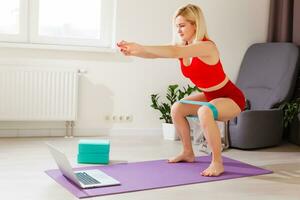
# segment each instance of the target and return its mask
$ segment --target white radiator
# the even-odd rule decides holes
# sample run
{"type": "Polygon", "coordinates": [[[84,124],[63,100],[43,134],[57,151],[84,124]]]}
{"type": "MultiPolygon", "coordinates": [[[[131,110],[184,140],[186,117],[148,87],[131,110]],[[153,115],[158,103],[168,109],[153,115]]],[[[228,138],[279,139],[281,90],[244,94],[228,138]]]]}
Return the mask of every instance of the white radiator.
{"type": "Polygon", "coordinates": [[[72,121],[76,120],[77,112],[78,82],[78,72],[74,69],[37,68],[23,67],[0,67],[0,121],[72,121]]]}

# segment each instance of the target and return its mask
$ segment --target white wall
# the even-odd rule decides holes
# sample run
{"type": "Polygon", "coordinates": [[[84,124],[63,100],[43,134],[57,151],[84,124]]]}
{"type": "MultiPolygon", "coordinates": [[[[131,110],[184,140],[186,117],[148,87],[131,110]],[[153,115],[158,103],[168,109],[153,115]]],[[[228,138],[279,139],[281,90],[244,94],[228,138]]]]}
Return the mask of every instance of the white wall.
{"type": "MultiPolygon", "coordinates": [[[[169,59],[145,59],[124,57],[117,53],[99,53],[45,50],[34,50],[11,48],[0,48],[0,64],[18,64],[40,66],[65,66],[85,68],[88,72],[80,81],[78,121],[76,123],[77,134],[85,135],[98,134],[105,134],[111,129],[137,129],[141,131],[154,131],[160,128],[161,123],[158,119],[159,113],[150,107],[150,94],[155,93],[164,94],[169,84],[179,84],[185,86],[190,82],[182,76],[178,61],[169,59]],[[105,120],[105,116],[113,114],[128,114],[133,115],[133,121],[129,123],[110,123],[105,120]]],[[[206,18],[210,37],[215,41],[219,48],[224,69],[230,78],[235,81],[243,55],[248,46],[254,43],[266,41],[268,22],[269,0],[228,0],[224,1],[214,0],[196,0],[192,1],[182,0],[118,0],[117,17],[117,41],[122,39],[147,44],[169,44],[172,39],[172,17],[175,10],[180,6],[189,3],[194,3],[202,7],[206,18]]],[[[16,127],[48,127],[52,126],[63,127],[61,123],[54,124],[16,123],[0,122],[0,129],[12,129],[16,127]]]]}

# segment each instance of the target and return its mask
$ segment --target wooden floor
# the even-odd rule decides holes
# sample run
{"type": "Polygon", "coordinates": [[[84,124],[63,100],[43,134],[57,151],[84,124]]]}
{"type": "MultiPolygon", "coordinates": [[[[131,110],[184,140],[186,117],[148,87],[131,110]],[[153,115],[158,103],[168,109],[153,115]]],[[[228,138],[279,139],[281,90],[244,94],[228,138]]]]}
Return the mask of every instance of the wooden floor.
{"type": "MultiPolygon", "coordinates": [[[[267,169],[274,171],[276,173],[265,175],[221,181],[189,185],[121,194],[90,198],[88,199],[123,200],[169,200],[177,200],[181,199],[192,200],[203,200],[207,199],[212,200],[218,199],[227,200],[245,200],[249,199],[262,200],[300,200],[300,147],[286,143],[277,147],[252,151],[246,151],[230,149],[223,153],[225,156],[267,169]]],[[[45,170],[50,169],[57,168],[47,148],[44,143],[49,142],[55,145],[66,153],[73,166],[81,166],[76,163],[77,147],[78,137],[70,139],[60,138],[0,138],[0,200],[62,200],[77,199],[74,196],[55,182],[44,173],[45,170]]],[[[110,139],[111,143],[111,149],[110,158],[113,163],[128,161],[128,162],[161,159],[166,159],[175,155],[181,150],[181,145],[179,141],[168,141],[164,140],[158,135],[141,134],[139,135],[130,135],[126,134],[113,135],[105,137],[98,137],[98,139],[110,139]]],[[[206,155],[197,151],[196,155],[206,155]]],[[[195,152],[198,147],[194,146],[195,152]]]]}

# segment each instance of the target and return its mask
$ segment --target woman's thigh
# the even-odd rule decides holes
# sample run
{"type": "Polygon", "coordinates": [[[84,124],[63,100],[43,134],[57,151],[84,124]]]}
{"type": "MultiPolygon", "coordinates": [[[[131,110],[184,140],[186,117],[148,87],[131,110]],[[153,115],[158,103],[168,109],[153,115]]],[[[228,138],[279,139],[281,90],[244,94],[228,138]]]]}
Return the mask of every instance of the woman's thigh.
{"type": "Polygon", "coordinates": [[[227,121],[232,119],[236,117],[241,113],[241,109],[240,108],[236,102],[229,98],[217,98],[210,101],[217,109],[218,113],[218,120],[221,121],[227,121]]]}

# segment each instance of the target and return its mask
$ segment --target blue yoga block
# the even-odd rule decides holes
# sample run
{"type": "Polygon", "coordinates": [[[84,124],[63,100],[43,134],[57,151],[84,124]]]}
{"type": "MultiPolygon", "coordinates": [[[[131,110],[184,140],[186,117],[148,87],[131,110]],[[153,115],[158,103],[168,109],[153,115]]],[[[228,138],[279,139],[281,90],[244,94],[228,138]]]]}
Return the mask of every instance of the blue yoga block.
{"type": "Polygon", "coordinates": [[[108,153],[102,154],[85,153],[80,153],[79,155],[78,153],[77,159],[78,163],[95,164],[108,164],[109,162],[109,155],[108,153]]]}
{"type": "Polygon", "coordinates": [[[100,140],[82,139],[84,140],[79,140],[78,147],[78,154],[82,154],[80,153],[87,154],[109,154],[110,148],[110,144],[109,140],[100,140]]]}

